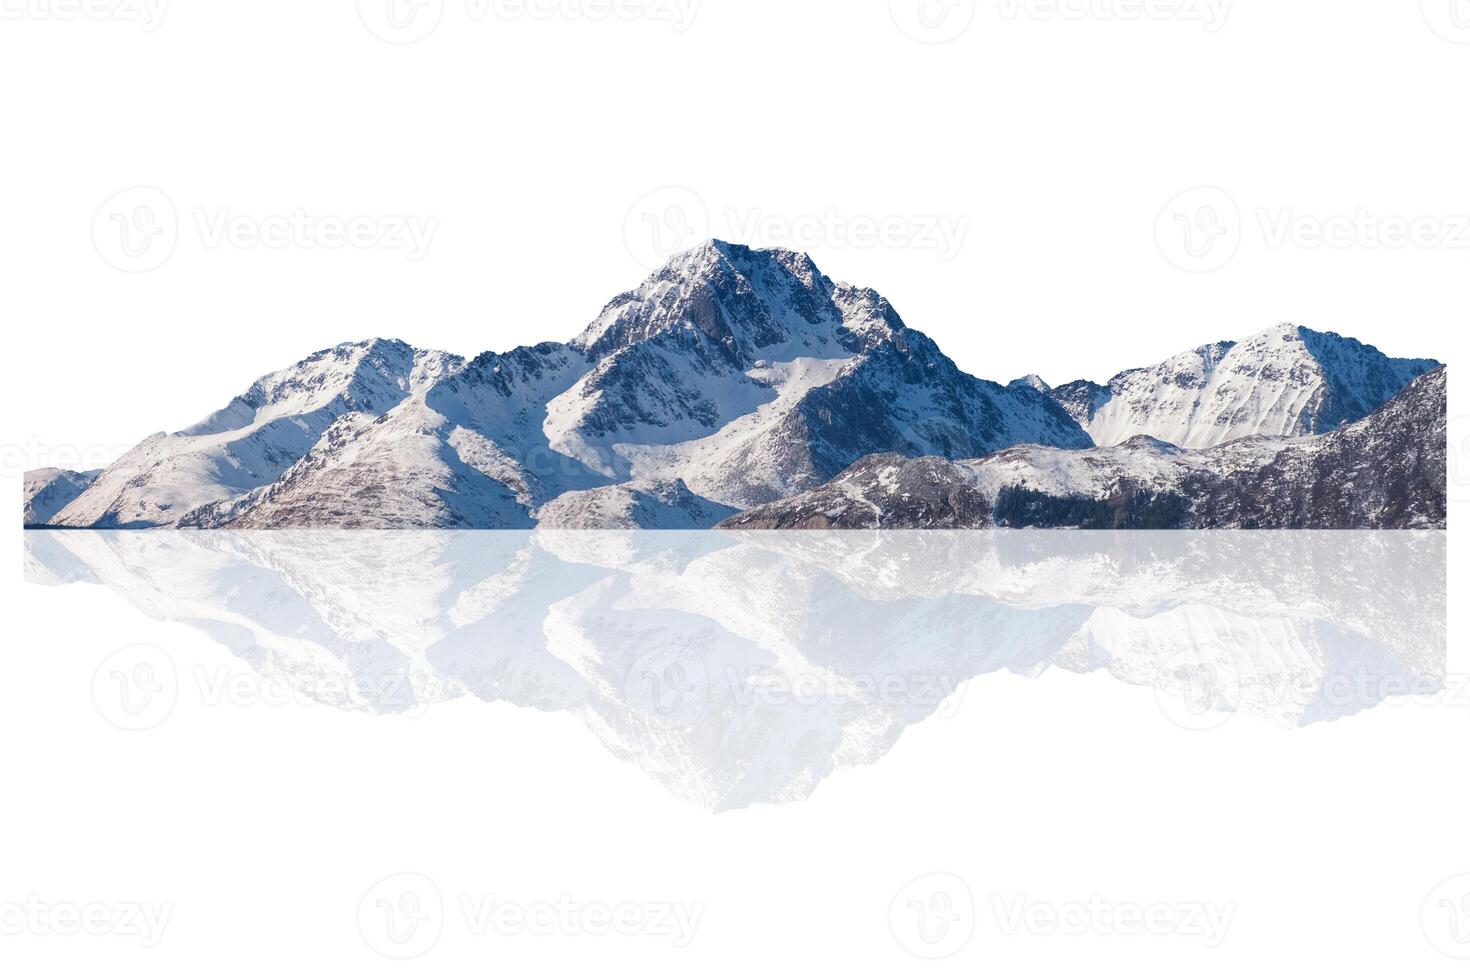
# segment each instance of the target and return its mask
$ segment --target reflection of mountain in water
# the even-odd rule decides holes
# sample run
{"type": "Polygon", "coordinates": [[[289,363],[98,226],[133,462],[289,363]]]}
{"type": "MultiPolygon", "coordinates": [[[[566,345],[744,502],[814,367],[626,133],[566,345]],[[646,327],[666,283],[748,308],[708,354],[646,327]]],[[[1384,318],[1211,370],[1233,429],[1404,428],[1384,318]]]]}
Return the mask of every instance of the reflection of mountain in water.
{"type": "Polygon", "coordinates": [[[629,758],[676,793],[714,810],[805,798],[834,769],[878,760],[908,726],[961,696],[955,689],[974,676],[1004,669],[1032,677],[1053,666],[1080,672],[1102,670],[1129,684],[1155,685],[1178,711],[1243,711],[1287,727],[1346,716],[1402,691],[1438,692],[1445,676],[1445,541],[1441,532],[1126,533],[1048,532],[178,532],[27,532],[27,578],[35,583],[103,583],[153,617],[193,624],[265,674],[330,704],[388,712],[463,694],[540,709],[573,711],[620,757],[629,758]],[[375,697],[343,696],[349,683],[375,697]]]}

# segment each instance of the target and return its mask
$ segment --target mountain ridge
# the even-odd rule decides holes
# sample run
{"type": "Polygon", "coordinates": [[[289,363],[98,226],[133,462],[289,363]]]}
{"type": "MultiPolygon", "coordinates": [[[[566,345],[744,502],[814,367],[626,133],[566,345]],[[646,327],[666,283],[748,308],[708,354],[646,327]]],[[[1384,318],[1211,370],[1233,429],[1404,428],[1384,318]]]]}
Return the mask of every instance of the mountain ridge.
{"type": "Polygon", "coordinates": [[[1122,372],[1105,386],[1081,381],[1051,389],[1036,374],[1004,386],[963,372],[927,335],[908,327],[881,293],[829,279],[804,253],[712,241],[680,254],[634,288],[616,296],[573,338],[466,357],[379,337],[326,348],[258,380],[223,408],[181,431],[151,435],[67,498],[44,521],[55,526],[122,528],[169,527],[517,528],[613,522],[613,526],[708,523],[821,487],[868,455],[977,459],[1023,444],[1076,452],[1139,435],[1216,444],[1236,435],[1296,435],[1332,429],[1368,414],[1437,361],[1394,359],[1351,339],[1285,324],[1238,342],[1206,345],[1153,366],[1122,372]]]}
{"type": "Polygon", "coordinates": [[[816,485],[874,450],[968,455],[1021,441],[1080,447],[1090,439],[1062,410],[1036,392],[1016,392],[964,373],[924,334],[908,328],[878,292],[831,281],[802,254],[711,242],[680,255],[633,290],[619,295],[574,340],[464,358],[376,339],[328,349],[261,380],[205,421],[177,433],[154,435],[129,452],[56,517],[56,524],[99,527],[252,526],[525,527],[558,496],[634,481],[658,486],[679,484],[716,507],[742,509],[816,485]]]}
{"type": "Polygon", "coordinates": [[[1251,436],[1202,450],[1183,448],[1142,434],[1118,445],[1073,452],[1019,445],[977,460],[910,459],[889,454],[866,457],[822,487],[727,519],[717,526],[730,529],[1082,528],[1116,530],[1161,529],[1323,529],[1446,528],[1446,369],[1442,367],[1420,376],[1372,414],[1320,436],[1291,438],[1251,436]]]}
{"type": "Polygon", "coordinates": [[[1120,371],[1104,385],[1082,379],[1046,390],[1101,446],[1117,445],[1136,435],[1151,435],[1186,448],[1207,448],[1248,435],[1292,436],[1321,434],[1367,415],[1420,375],[1440,365],[1432,359],[1390,358],[1374,347],[1332,332],[1319,332],[1288,321],[1238,341],[1219,341],[1182,352],[1154,365],[1120,371]]]}

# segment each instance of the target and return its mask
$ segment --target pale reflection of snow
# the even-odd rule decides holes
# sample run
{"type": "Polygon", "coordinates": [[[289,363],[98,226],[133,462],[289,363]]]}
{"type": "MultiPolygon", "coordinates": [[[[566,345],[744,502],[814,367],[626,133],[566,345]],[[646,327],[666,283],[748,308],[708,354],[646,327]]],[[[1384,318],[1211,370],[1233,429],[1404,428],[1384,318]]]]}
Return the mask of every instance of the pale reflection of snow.
{"type": "Polygon", "coordinates": [[[713,810],[805,798],[834,769],[878,760],[910,725],[954,707],[972,679],[1001,669],[1032,677],[1050,669],[1105,672],[1123,683],[1155,686],[1168,712],[1240,712],[1286,728],[1349,716],[1399,693],[1433,694],[1445,685],[1445,538],[1440,532],[515,532],[34,532],[26,532],[26,579],[37,584],[101,583],[155,617],[186,622],[228,647],[262,674],[285,680],[311,699],[358,711],[403,712],[462,695],[578,715],[618,757],[630,759],[677,794],[713,810]]]}

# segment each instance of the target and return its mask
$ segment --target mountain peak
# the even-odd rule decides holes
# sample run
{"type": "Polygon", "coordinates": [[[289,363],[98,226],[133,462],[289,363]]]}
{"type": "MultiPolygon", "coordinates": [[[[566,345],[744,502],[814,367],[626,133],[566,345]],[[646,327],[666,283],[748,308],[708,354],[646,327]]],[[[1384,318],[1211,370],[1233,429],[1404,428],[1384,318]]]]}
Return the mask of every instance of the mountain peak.
{"type": "Polygon", "coordinates": [[[1300,339],[1305,328],[1297,323],[1288,320],[1279,322],[1246,338],[1245,342],[1250,342],[1259,338],[1265,342],[1291,343],[1300,339]]]}
{"type": "Polygon", "coordinates": [[[406,393],[423,388],[456,366],[462,359],[439,351],[422,350],[397,339],[373,338],[346,342],[314,352],[289,367],[264,375],[222,410],[175,434],[182,436],[217,435],[287,415],[296,415],[317,411],[336,401],[351,410],[381,413],[401,399],[406,393]]]}
{"type": "Polygon", "coordinates": [[[807,253],[780,247],[760,247],[711,238],[689,249],[672,256],[664,268],[682,266],[710,261],[722,261],[732,264],[746,264],[762,261],[773,261],[786,265],[801,264],[815,268],[813,261],[807,253]]]}
{"type": "Polygon", "coordinates": [[[1247,337],[1241,341],[1224,345],[1228,348],[1239,346],[1244,351],[1280,350],[1287,349],[1321,360],[1324,354],[1334,349],[1349,349],[1382,356],[1378,348],[1332,331],[1318,331],[1291,321],[1284,321],[1247,337]]]}
{"type": "Polygon", "coordinates": [[[1053,389],[1037,374],[1031,373],[1011,381],[1007,386],[1011,388],[1030,388],[1044,394],[1050,394],[1053,389]]]}
{"type": "Polygon", "coordinates": [[[1296,436],[1322,433],[1371,413],[1420,374],[1438,364],[1430,360],[1389,358],[1374,347],[1334,333],[1318,332],[1292,322],[1282,322],[1237,342],[1220,341],[1177,354],[1154,365],[1120,372],[1105,385],[1074,381],[1049,393],[1102,446],[1115,446],[1137,435],[1149,435],[1185,448],[1206,448],[1246,436],[1296,436]]]}
{"type": "Polygon", "coordinates": [[[614,298],[571,345],[597,359],[640,342],[664,336],[678,337],[684,344],[708,345],[736,366],[747,368],[757,358],[771,359],[771,349],[790,354],[797,345],[806,356],[831,358],[853,353],[877,338],[885,338],[905,329],[890,305],[874,291],[832,282],[805,253],[782,249],[757,248],[713,239],[673,257],[637,287],[614,298]]]}

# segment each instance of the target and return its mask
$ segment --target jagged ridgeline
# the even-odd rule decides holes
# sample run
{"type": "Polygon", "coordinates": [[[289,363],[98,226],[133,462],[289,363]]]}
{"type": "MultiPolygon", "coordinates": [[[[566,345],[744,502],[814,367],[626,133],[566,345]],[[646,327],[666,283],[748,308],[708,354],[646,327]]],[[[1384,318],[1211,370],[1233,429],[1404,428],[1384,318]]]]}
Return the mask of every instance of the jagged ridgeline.
{"type": "Polygon", "coordinates": [[[342,344],[261,379],[217,412],[186,430],[152,435],[99,474],[40,470],[25,477],[26,526],[121,528],[568,528],[846,527],[1439,527],[1444,525],[1444,372],[1433,360],[1392,358],[1354,340],[1285,323],[1239,342],[1210,344],[1099,384],[1083,380],[1052,388],[1035,375],[1005,386],[963,373],[927,336],[908,327],[878,292],[829,280],[804,254],[712,242],[676,257],[635,289],[614,298],[576,339],[467,358],[384,339],[342,344]]]}

